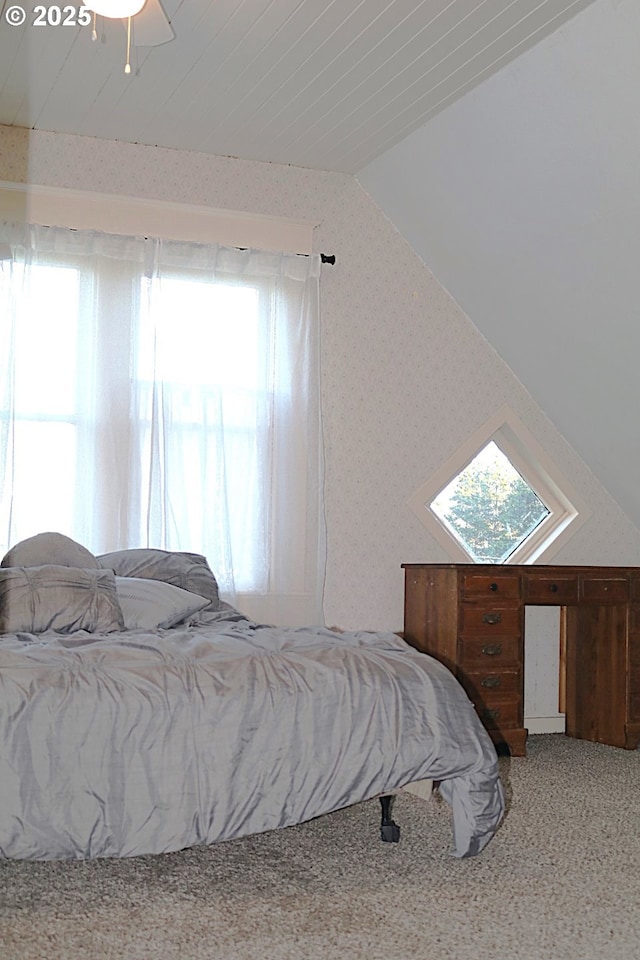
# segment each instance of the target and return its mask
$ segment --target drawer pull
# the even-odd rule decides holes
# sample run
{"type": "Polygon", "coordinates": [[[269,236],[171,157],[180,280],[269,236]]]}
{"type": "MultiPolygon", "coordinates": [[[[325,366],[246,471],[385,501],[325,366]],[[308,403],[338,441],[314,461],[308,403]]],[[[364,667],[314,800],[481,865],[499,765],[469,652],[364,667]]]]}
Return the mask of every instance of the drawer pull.
{"type": "Polygon", "coordinates": [[[558,591],[558,585],[554,583],[553,582],[550,586],[550,592],[554,593],[558,591]]]}
{"type": "Polygon", "coordinates": [[[488,709],[483,711],[483,717],[488,720],[495,720],[499,719],[500,715],[500,709],[488,709]]]}
{"type": "Polygon", "coordinates": [[[502,646],[499,642],[494,644],[486,644],[482,646],[481,651],[483,655],[490,656],[496,656],[502,654],[502,646]]]}
{"type": "Polygon", "coordinates": [[[485,613],[482,617],[482,622],[489,624],[497,624],[501,623],[502,619],[502,615],[499,613],[485,613]]]}
{"type": "Polygon", "coordinates": [[[494,582],[493,582],[489,585],[489,589],[494,592],[498,590],[498,584],[494,582]]]}
{"type": "Polygon", "coordinates": [[[501,683],[501,678],[498,676],[489,676],[484,678],[481,682],[481,686],[488,688],[496,688],[500,687],[501,683]]]}

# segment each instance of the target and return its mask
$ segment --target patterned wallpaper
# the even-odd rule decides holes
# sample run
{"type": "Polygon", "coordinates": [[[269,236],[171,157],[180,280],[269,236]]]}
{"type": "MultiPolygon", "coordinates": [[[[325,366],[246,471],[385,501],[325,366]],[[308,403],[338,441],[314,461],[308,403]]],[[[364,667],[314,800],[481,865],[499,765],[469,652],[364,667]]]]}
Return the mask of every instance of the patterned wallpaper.
{"type": "Polygon", "coordinates": [[[553,560],[568,563],[640,563],[640,532],[635,529],[499,357],[352,176],[124,143],[0,127],[0,179],[178,202],[317,222],[314,241],[316,251],[336,254],[336,266],[324,266],[321,283],[328,551],[325,610],[327,622],[350,628],[401,630],[403,613],[402,561],[449,561],[406,504],[407,498],[450,456],[459,444],[506,402],[589,505],[593,515],[553,560]]]}

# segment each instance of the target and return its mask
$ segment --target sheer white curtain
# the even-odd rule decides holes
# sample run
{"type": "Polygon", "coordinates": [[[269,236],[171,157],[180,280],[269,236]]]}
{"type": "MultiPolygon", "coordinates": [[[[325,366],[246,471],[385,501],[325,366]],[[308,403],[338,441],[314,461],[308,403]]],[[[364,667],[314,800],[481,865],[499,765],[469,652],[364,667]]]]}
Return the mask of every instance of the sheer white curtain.
{"type": "Polygon", "coordinates": [[[255,619],[294,624],[321,622],[325,550],[319,364],[319,258],[35,226],[2,224],[0,234],[0,551],[34,533],[57,529],[99,553],[124,547],[149,546],[203,553],[217,575],[222,593],[255,619]]]}

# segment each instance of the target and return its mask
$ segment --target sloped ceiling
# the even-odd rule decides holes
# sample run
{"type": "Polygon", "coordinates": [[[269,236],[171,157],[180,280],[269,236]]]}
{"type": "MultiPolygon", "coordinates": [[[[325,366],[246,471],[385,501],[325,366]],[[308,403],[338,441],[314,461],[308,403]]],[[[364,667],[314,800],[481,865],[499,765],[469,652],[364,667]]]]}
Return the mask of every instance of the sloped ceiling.
{"type": "Polygon", "coordinates": [[[640,53],[640,4],[635,0],[597,0],[568,23],[359,172],[359,180],[503,358],[635,524],[640,527],[640,53]]]}

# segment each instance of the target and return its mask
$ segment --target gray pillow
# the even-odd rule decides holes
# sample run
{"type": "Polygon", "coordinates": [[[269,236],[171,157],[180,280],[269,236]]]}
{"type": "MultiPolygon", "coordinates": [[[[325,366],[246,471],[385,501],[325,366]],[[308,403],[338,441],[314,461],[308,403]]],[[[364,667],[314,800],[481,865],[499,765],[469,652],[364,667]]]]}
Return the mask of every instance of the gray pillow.
{"type": "Polygon", "coordinates": [[[124,629],[124,622],[116,591],[115,577],[112,571],[101,569],[83,569],[59,565],[43,565],[30,567],[0,567],[0,633],[13,633],[22,632],[37,633],[52,631],[66,634],[81,630],[103,633],[124,629]]]}
{"type": "Polygon", "coordinates": [[[217,581],[204,556],[185,552],[167,551],[155,548],[132,548],[100,555],[96,558],[102,567],[113,570],[117,577],[129,577],[164,581],[189,592],[208,599],[209,603],[208,610],[217,611],[220,606],[217,581]]]}
{"type": "Polygon", "coordinates": [[[2,559],[0,566],[5,567],[28,567],[46,565],[57,565],[87,569],[100,569],[101,566],[95,556],[85,547],[68,537],[57,532],[44,532],[24,540],[13,546],[2,559]]]}
{"type": "Polygon", "coordinates": [[[126,629],[144,629],[169,628],[184,621],[209,604],[208,598],[196,595],[166,582],[150,579],[126,577],[116,577],[116,588],[120,605],[122,610],[126,629]]]}

